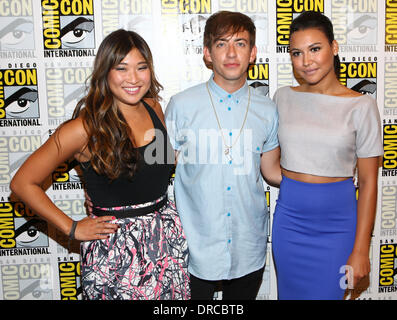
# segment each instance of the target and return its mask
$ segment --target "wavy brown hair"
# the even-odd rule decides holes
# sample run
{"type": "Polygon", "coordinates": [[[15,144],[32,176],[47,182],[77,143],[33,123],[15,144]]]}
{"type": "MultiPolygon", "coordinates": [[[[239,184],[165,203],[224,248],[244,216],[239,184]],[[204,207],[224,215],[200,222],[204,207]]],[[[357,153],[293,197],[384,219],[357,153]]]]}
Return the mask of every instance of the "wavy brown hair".
{"type": "Polygon", "coordinates": [[[114,180],[124,171],[131,178],[136,170],[139,157],[138,151],[133,145],[131,141],[133,135],[124,117],[118,108],[115,102],[107,81],[108,74],[112,68],[118,65],[131,50],[135,48],[139,50],[148,65],[151,75],[151,83],[150,88],[144,97],[160,100],[159,92],[163,88],[155,76],[151,51],[145,40],[135,32],[119,29],[105,37],[98,49],[89,83],[87,95],[79,101],[73,114],[73,119],[81,116],[88,136],[87,148],[91,155],[90,161],[93,168],[98,174],[106,175],[110,180],[114,180]]]}

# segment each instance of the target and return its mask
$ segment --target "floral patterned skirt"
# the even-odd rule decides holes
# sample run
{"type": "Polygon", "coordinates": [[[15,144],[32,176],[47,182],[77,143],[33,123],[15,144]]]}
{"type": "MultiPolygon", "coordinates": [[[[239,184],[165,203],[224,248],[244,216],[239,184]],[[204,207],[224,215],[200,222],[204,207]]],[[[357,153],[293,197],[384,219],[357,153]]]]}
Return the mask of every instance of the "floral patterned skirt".
{"type": "MultiPolygon", "coordinates": [[[[165,206],[157,211],[137,217],[117,219],[112,221],[120,226],[117,232],[105,240],[86,241],[81,243],[81,267],[83,295],[83,299],[118,300],[181,300],[190,299],[189,274],[187,270],[188,256],[187,242],[174,203],[168,199],[165,206]]],[[[144,205],[149,205],[156,203],[152,202],[144,205]]],[[[138,204],[136,208],[144,206],[138,204]]]]}

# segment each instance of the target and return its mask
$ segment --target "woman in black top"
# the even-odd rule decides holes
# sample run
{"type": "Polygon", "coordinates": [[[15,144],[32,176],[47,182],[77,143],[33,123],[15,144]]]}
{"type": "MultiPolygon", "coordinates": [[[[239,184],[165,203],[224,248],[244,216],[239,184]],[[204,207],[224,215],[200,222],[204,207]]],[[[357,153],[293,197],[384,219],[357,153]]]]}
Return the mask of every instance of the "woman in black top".
{"type": "Polygon", "coordinates": [[[188,299],[190,295],[187,267],[188,252],[185,237],[174,204],[167,199],[167,187],[174,165],[174,155],[168,141],[158,94],[161,88],[154,74],[151,53],[147,43],[135,32],[120,29],[108,35],[100,45],[95,60],[88,93],[78,104],[71,120],[64,123],[57,130],[21,167],[11,182],[11,189],[29,206],[42,217],[73,238],[83,241],[81,247],[83,297],[88,299],[188,299]],[[93,215],[75,222],[52,203],[40,186],[47,176],[59,165],[73,156],[81,164],[88,194],[93,203],[93,215]]]}

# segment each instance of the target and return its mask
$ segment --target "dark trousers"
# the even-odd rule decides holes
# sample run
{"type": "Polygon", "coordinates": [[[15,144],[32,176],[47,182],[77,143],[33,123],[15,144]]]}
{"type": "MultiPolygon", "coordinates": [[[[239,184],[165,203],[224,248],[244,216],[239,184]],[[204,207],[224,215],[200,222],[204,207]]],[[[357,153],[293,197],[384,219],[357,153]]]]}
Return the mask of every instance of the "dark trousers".
{"type": "Polygon", "coordinates": [[[192,300],[212,300],[215,290],[219,287],[222,291],[222,300],[254,300],[256,297],[262,282],[262,278],[264,270],[264,267],[240,278],[230,280],[212,281],[200,279],[191,274],[190,275],[191,297],[192,300]]]}

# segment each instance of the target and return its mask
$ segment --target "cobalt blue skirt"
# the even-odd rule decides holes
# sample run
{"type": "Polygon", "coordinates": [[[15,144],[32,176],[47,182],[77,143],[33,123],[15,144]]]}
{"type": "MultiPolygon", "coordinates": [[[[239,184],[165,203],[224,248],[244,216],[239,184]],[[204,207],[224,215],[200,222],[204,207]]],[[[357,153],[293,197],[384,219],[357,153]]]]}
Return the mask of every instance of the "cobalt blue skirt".
{"type": "Polygon", "coordinates": [[[272,237],[272,247],[277,276],[278,298],[284,300],[313,300],[318,299],[327,300],[342,299],[346,288],[345,277],[345,266],[354,244],[357,216],[357,204],[355,187],[351,178],[340,182],[316,184],[297,181],[284,177],[280,186],[280,191],[274,215],[272,237]]]}

